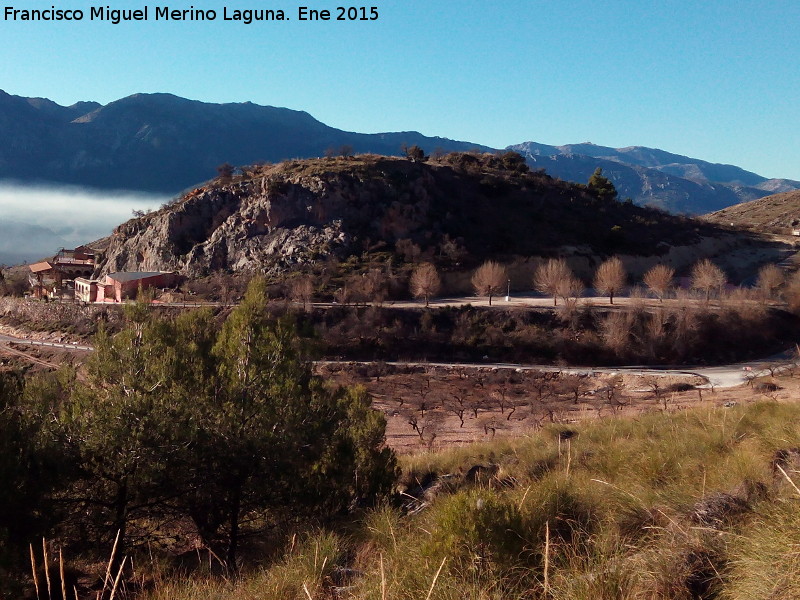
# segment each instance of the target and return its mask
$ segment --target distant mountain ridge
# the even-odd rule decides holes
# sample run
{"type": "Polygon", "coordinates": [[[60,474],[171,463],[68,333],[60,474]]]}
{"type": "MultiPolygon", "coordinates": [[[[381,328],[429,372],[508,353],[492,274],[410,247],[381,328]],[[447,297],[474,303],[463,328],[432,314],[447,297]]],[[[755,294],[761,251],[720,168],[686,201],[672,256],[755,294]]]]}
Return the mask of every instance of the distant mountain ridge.
{"type": "Polygon", "coordinates": [[[656,149],[637,146],[622,148],[612,148],[588,143],[554,146],[531,142],[526,142],[507,147],[526,157],[528,164],[533,168],[544,168],[550,175],[571,181],[587,181],[596,167],[602,168],[606,176],[613,181],[622,198],[630,198],[637,204],[656,206],[672,212],[702,214],[776,193],[800,189],[800,182],[784,179],[768,179],[733,165],[717,164],[656,149]]]}
{"type": "MultiPolygon", "coordinates": [[[[172,195],[216,176],[216,167],[225,161],[236,166],[322,156],[330,149],[352,148],[355,152],[398,156],[403,145],[420,145],[427,153],[494,149],[471,142],[426,136],[416,131],[366,134],[343,131],[326,125],[305,112],[250,103],[211,104],[167,94],[135,94],[110,103],[81,102],[65,107],[47,99],[13,96],[0,90],[0,179],[78,185],[92,188],[156,192],[172,195]]],[[[545,169],[548,174],[569,181],[584,183],[598,166],[615,183],[622,199],[631,198],[636,204],[656,206],[675,213],[701,214],[775,193],[800,189],[800,182],[766,178],[732,165],[722,165],[650,148],[635,146],[617,149],[588,143],[553,146],[528,141],[508,147],[523,154],[532,168],[545,169]]]]}
{"type": "Polygon", "coordinates": [[[66,108],[46,99],[13,96],[0,90],[0,177],[14,180],[65,183],[98,188],[174,193],[215,176],[217,166],[224,162],[239,166],[261,161],[274,162],[291,158],[322,156],[327,150],[350,146],[355,152],[399,155],[403,144],[420,146],[426,151],[493,150],[485,146],[408,132],[365,134],[347,132],[325,125],[305,112],[250,103],[213,104],[190,100],[167,94],[137,94],[103,105],[93,102],[81,102],[66,108]]]}

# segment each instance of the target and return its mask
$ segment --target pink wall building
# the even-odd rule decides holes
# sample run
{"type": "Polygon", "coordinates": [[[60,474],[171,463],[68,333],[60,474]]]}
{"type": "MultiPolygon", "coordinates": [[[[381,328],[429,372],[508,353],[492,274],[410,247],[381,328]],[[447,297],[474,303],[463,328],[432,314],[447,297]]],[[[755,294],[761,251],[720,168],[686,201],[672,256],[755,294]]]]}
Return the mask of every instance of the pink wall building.
{"type": "Polygon", "coordinates": [[[126,299],[135,298],[140,287],[146,289],[153,287],[169,287],[175,283],[176,277],[175,272],[120,272],[108,274],[103,280],[92,280],[81,278],[75,279],[75,294],[78,299],[85,302],[121,302],[126,299]]]}

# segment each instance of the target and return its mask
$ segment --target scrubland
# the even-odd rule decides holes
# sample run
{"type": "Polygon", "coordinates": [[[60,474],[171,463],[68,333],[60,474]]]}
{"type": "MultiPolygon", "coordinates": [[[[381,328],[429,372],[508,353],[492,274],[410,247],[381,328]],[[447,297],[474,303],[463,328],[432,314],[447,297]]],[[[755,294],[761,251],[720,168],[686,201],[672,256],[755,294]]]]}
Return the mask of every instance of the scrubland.
{"type": "Polygon", "coordinates": [[[469,598],[640,599],[718,598],[722,599],[795,598],[800,594],[800,564],[797,559],[800,528],[798,513],[800,469],[800,406],[760,401],[746,407],[721,408],[603,420],[567,428],[553,424],[532,435],[403,457],[402,493],[394,500],[333,527],[308,531],[287,539],[283,556],[235,577],[220,578],[198,571],[179,576],[154,573],[147,599],[277,598],[432,599],[469,598]]]}
{"type": "Polygon", "coordinates": [[[202,556],[179,563],[140,549],[115,594],[148,600],[277,599],[571,599],[794,599],[800,594],[800,518],[797,511],[800,500],[800,405],[759,400],[749,405],[612,418],[566,426],[554,423],[528,435],[402,456],[397,493],[378,505],[333,522],[271,532],[268,540],[250,540],[245,564],[237,574],[218,570],[202,556]]]}

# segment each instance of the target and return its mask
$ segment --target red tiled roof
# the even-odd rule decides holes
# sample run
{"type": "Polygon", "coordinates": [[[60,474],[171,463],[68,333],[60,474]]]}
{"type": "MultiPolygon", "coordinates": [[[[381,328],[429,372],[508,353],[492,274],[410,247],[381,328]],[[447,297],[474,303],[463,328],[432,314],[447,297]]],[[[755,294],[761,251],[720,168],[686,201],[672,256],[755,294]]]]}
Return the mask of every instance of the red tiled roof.
{"type": "Polygon", "coordinates": [[[44,271],[51,270],[55,267],[51,263],[46,261],[42,261],[29,266],[30,270],[34,273],[42,272],[44,271]]]}

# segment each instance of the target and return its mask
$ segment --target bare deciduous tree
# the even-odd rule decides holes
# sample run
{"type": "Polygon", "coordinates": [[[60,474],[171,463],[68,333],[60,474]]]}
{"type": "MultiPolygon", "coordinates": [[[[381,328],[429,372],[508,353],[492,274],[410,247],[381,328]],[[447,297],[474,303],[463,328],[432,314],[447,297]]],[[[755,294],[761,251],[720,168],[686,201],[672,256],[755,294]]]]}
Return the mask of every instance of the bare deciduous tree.
{"type": "Polygon", "coordinates": [[[476,270],[471,280],[471,282],[475,290],[476,294],[488,296],[489,300],[489,304],[491,307],[492,296],[498,294],[506,287],[508,279],[506,268],[499,264],[493,261],[486,261],[476,270]]]}
{"type": "Polygon", "coordinates": [[[608,379],[605,387],[601,390],[606,404],[612,411],[612,413],[617,411],[627,404],[627,400],[624,393],[625,389],[623,380],[621,376],[615,375],[608,379]]]}
{"type": "Polygon", "coordinates": [[[425,298],[425,307],[428,307],[430,297],[435,295],[440,291],[441,285],[441,280],[435,266],[430,263],[423,263],[413,270],[410,281],[411,293],[417,298],[425,298]]]}
{"type": "Polygon", "coordinates": [[[611,312],[599,320],[599,332],[606,347],[620,357],[624,357],[629,349],[630,345],[630,338],[632,326],[631,312],[611,312]]]}
{"type": "Polygon", "coordinates": [[[783,270],[774,264],[766,264],[759,271],[756,286],[759,290],[764,301],[768,301],[774,299],[774,295],[785,282],[785,276],[783,270]]]}
{"type": "Polygon", "coordinates": [[[422,251],[419,245],[415,244],[412,240],[406,238],[395,241],[395,247],[396,251],[403,256],[406,262],[417,263],[422,255],[422,251]]]}
{"type": "Polygon", "coordinates": [[[560,377],[557,384],[559,391],[572,399],[573,403],[577,405],[582,397],[589,391],[589,382],[587,376],[575,374],[565,374],[560,377]]]}
{"type": "Polygon", "coordinates": [[[577,308],[577,298],[582,294],[584,287],[582,281],[576,277],[571,276],[561,281],[558,287],[558,294],[566,305],[570,299],[574,299],[572,309],[577,308]]]}
{"type": "Polygon", "coordinates": [[[626,282],[627,276],[624,266],[621,260],[615,256],[603,262],[596,271],[594,279],[594,286],[597,291],[605,295],[609,296],[610,303],[613,304],[614,295],[619,293],[623,288],[626,282]]]}
{"type": "Polygon", "coordinates": [[[713,291],[719,291],[726,282],[726,277],[723,271],[709,259],[703,259],[693,265],[690,277],[692,288],[705,292],[706,298],[706,302],[708,302],[713,291]]]}
{"type": "Polygon", "coordinates": [[[564,259],[551,259],[538,267],[534,277],[534,287],[539,291],[553,297],[555,307],[557,304],[557,298],[560,296],[565,298],[570,296],[570,287],[574,287],[574,285],[577,280],[564,259]]]}
{"type": "Polygon", "coordinates": [[[304,310],[308,310],[313,296],[314,288],[313,282],[311,276],[302,276],[293,280],[290,284],[289,294],[292,300],[303,305],[304,310]]]}
{"type": "Polygon", "coordinates": [[[387,275],[380,268],[371,268],[363,277],[362,288],[364,293],[365,299],[373,302],[373,305],[381,305],[388,294],[389,281],[387,275]]]}
{"type": "Polygon", "coordinates": [[[663,302],[663,299],[672,287],[675,270],[667,265],[659,264],[654,266],[646,272],[643,278],[644,284],[658,297],[660,302],[663,302]]]}

